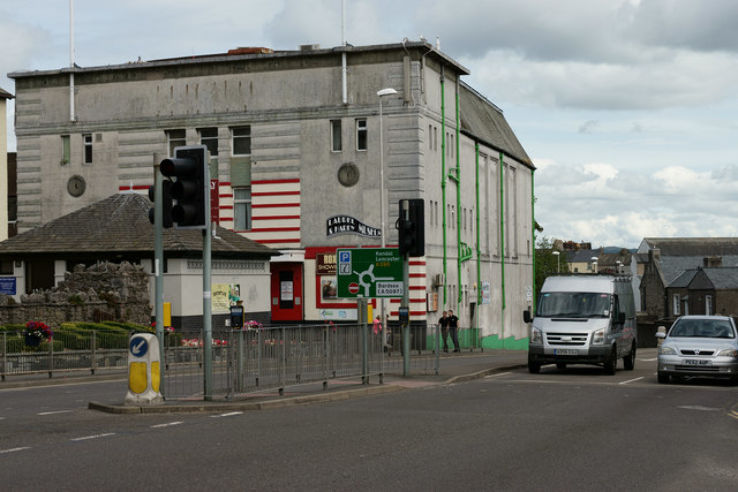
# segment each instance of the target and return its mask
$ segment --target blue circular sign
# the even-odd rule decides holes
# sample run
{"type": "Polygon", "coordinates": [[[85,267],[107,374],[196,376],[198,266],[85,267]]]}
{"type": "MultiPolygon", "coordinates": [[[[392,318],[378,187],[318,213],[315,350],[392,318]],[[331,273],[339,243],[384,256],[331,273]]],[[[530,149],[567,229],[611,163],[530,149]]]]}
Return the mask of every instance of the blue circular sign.
{"type": "Polygon", "coordinates": [[[145,356],[148,351],[148,343],[145,337],[139,336],[135,336],[131,338],[129,345],[129,349],[131,354],[136,357],[141,357],[145,356]]]}

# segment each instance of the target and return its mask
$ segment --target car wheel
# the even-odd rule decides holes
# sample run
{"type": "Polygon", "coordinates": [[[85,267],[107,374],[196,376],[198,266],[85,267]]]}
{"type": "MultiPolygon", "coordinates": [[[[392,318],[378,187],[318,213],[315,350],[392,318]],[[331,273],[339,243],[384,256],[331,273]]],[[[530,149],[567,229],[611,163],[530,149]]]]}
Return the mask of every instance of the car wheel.
{"type": "Polygon", "coordinates": [[[563,362],[557,362],[556,365],[557,369],[561,370],[565,370],[567,366],[567,364],[563,362]]]}
{"type": "Polygon", "coordinates": [[[670,377],[668,373],[662,372],[658,372],[657,376],[658,382],[658,383],[662,384],[666,384],[669,383],[670,377]]]}
{"type": "Polygon", "coordinates": [[[624,366],[625,370],[633,370],[635,365],[636,351],[636,347],[635,343],[633,343],[632,348],[630,354],[623,359],[624,363],[624,366]]]}
{"type": "Polygon", "coordinates": [[[604,364],[604,369],[606,374],[611,375],[616,375],[617,357],[617,352],[615,347],[613,347],[609,358],[604,364]]]}
{"type": "Polygon", "coordinates": [[[533,374],[537,374],[541,372],[540,371],[541,364],[533,360],[529,357],[528,362],[528,368],[529,372],[533,374]]]}

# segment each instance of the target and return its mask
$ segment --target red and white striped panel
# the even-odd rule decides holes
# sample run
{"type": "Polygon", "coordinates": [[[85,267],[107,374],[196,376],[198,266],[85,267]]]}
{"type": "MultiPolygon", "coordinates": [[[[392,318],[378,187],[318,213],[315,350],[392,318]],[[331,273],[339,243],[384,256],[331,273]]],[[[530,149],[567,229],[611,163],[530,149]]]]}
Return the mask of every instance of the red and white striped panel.
{"type": "MultiPolygon", "coordinates": [[[[420,321],[427,320],[427,309],[426,268],[426,263],[425,258],[412,258],[409,262],[409,305],[410,317],[412,321],[420,321]]],[[[398,311],[401,299],[390,299],[390,318],[396,320],[398,316],[398,311]]]]}

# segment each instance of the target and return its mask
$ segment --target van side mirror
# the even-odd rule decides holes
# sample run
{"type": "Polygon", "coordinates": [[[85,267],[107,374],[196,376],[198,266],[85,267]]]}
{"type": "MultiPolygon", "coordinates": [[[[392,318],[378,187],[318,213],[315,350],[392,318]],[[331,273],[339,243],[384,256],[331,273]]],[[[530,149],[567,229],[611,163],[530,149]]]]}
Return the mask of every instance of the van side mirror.
{"type": "Polygon", "coordinates": [[[617,316],[617,324],[624,324],[626,319],[625,313],[623,312],[619,312],[617,316]]]}
{"type": "Polygon", "coordinates": [[[532,320],[531,314],[530,310],[527,310],[523,311],[523,318],[525,323],[530,323],[532,320]]]}

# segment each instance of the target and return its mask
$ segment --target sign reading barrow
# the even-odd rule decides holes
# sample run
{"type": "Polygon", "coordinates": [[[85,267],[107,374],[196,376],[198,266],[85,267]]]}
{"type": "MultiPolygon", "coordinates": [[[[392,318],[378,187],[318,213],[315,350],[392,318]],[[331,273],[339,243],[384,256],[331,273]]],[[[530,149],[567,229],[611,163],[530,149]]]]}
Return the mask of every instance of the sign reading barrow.
{"type": "Polygon", "coordinates": [[[403,284],[402,259],[397,248],[358,248],[354,249],[337,249],[337,298],[397,298],[403,296],[404,289],[403,284]]]}
{"type": "Polygon", "coordinates": [[[327,219],[326,224],[326,232],[328,237],[341,234],[355,234],[368,237],[382,237],[382,232],[380,229],[369,226],[350,216],[342,215],[336,215],[327,219]]]}

